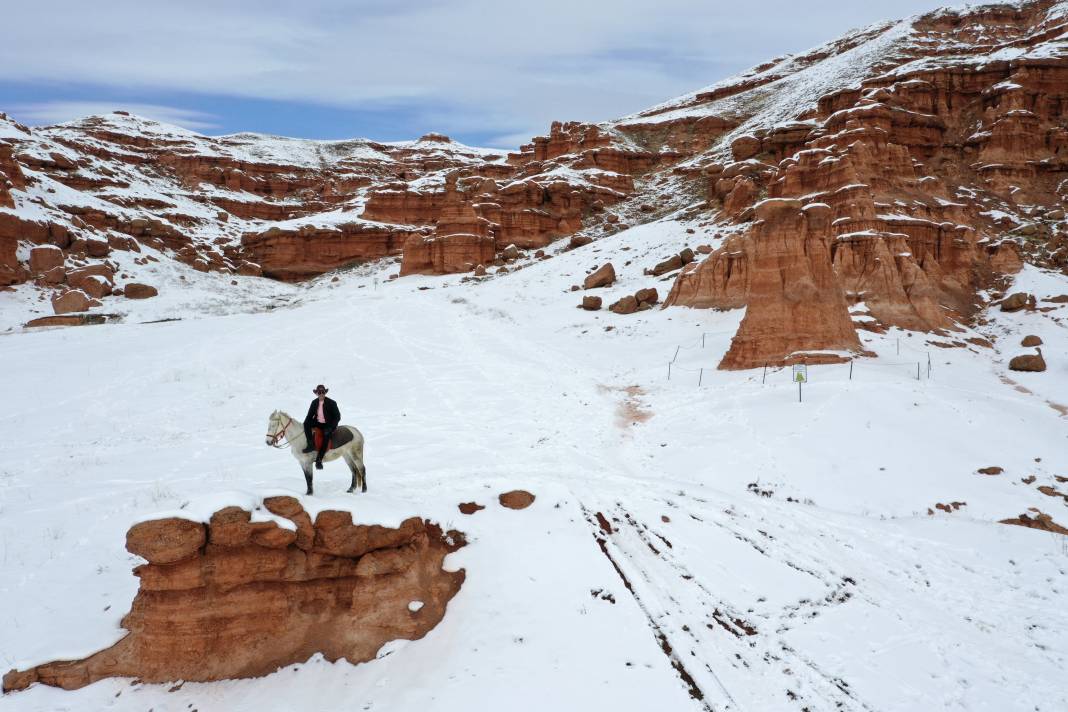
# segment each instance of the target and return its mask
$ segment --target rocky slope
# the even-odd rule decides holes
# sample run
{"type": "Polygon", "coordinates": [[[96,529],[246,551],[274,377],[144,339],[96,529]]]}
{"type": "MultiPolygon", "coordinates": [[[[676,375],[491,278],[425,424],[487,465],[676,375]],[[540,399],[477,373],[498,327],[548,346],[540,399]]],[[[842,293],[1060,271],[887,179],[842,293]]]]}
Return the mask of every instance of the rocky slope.
{"type": "Polygon", "coordinates": [[[343,658],[353,663],[371,660],[390,641],[421,638],[444,617],[446,605],[460,589],[465,573],[443,571],[444,556],[463,545],[463,537],[413,516],[394,528],[353,523],[351,512],[321,511],[313,520],[295,497],[268,497],[256,514],[231,505],[214,513],[207,524],[180,518],[154,519],[134,525],[127,535],[127,550],[148,561],[135,569],[141,587],[122,626],[130,632],[113,646],[82,660],[53,662],[4,675],[3,691],[21,690],[37,682],[74,690],[106,677],[125,676],[150,681],[207,681],[265,675],[321,652],[329,661],[343,658]]]}
{"type": "Polygon", "coordinates": [[[1068,3],[1037,0],[936,13],[865,28],[801,55],[776,59],[736,77],[632,116],[601,124],[560,123],[513,154],[466,147],[434,134],[409,143],[303,141],[245,134],[212,138],[119,113],[39,130],[0,121],[0,283],[34,282],[55,295],[55,313],[105,309],[108,298],[125,294],[146,261],[173,258],[196,268],[298,281],[360,260],[401,258],[400,274],[473,272],[483,265],[526,264],[526,249],[548,259],[564,236],[572,248],[668,214],[714,233],[705,255],[681,269],[665,304],[748,311],[722,367],[743,368],[772,363],[837,360],[861,350],[856,328],[942,331],[970,321],[991,289],[1026,262],[1068,270],[1068,240],[1064,212],[1068,183],[1068,3]],[[140,254],[119,264],[116,252],[140,254]]]}

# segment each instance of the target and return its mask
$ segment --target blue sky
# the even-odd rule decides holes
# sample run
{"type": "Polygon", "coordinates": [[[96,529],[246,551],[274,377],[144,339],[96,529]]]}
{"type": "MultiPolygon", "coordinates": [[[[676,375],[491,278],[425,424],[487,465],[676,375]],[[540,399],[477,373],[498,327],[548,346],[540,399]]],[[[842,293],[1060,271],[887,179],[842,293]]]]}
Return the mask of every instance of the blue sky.
{"type": "Polygon", "coordinates": [[[434,130],[470,144],[513,147],[546,130],[552,119],[598,121],[624,115],[696,89],[777,56],[818,45],[855,27],[932,9],[946,3],[927,0],[863,3],[822,0],[738,3],[718,0],[661,0],[657,2],[545,0],[534,3],[488,2],[484,0],[417,0],[412,2],[313,0],[298,3],[264,0],[158,2],[154,0],[101,0],[96,3],[61,1],[12,4],[0,32],[0,111],[37,126],[121,108],[210,134],[252,131],[324,139],[364,136],[379,140],[408,139],[434,130]]]}

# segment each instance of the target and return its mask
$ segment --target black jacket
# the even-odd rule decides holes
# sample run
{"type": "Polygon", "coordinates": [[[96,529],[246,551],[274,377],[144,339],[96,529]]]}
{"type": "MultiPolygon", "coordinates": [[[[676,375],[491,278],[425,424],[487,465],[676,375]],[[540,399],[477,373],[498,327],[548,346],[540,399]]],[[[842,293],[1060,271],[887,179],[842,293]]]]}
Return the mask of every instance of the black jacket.
{"type": "MultiPolygon", "coordinates": [[[[337,427],[340,421],[340,412],[337,403],[328,397],[324,399],[323,410],[328,425],[333,428],[337,427]]],[[[318,398],[315,398],[310,404],[307,415],[304,421],[305,424],[313,425],[318,422],[318,398]]]]}

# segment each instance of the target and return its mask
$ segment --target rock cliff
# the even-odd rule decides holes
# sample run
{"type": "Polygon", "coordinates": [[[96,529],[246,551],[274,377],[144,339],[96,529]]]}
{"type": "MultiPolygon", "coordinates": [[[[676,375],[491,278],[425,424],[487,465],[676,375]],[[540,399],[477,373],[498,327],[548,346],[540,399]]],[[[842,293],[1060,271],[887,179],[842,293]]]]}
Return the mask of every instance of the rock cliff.
{"type": "Polygon", "coordinates": [[[234,506],[215,511],[207,524],[173,517],[135,524],[127,534],[127,549],[148,562],[134,569],[141,586],[122,624],[129,634],[113,646],[82,660],[53,662],[4,675],[3,691],[19,690],[37,682],[71,690],[111,676],[135,677],[148,682],[202,681],[261,676],[320,652],[329,660],[345,659],[353,663],[372,660],[380,648],[391,640],[421,638],[443,618],[448,601],[460,590],[465,573],[442,570],[443,557],[463,545],[463,536],[414,517],[403,521],[398,528],[353,523],[349,512],[322,511],[313,520],[294,497],[269,497],[262,504],[271,517],[258,516],[234,506]]]}
{"type": "MultiPolygon", "coordinates": [[[[1068,164],[1064,135],[1068,104],[1068,28],[1064,3],[1033,2],[936,13],[869,31],[862,45],[842,40],[809,57],[795,58],[757,75],[786,95],[794,86],[827,87],[831,90],[791,105],[770,105],[782,118],[764,119],[769,104],[754,100],[735,134],[716,162],[704,166],[709,206],[723,224],[744,226],[705,261],[681,273],[668,297],[667,304],[722,308],[747,307],[747,314],[721,367],[733,368],[785,362],[800,351],[856,350],[848,311],[874,319],[867,324],[918,330],[941,330],[970,317],[977,307],[976,293],[998,275],[1018,271],[1024,258],[1064,270],[1068,253],[1058,253],[1064,232],[1063,211],[1068,164]]],[[[725,88],[691,98],[674,109],[675,113],[735,112],[737,95],[725,88]]],[[[738,92],[753,92],[755,76],[736,86],[738,92]]]]}
{"type": "Polygon", "coordinates": [[[513,153],[471,148],[434,133],[409,142],[299,140],[250,134],[209,137],[118,112],[57,126],[32,129],[0,116],[0,287],[30,280],[59,298],[76,289],[103,306],[139,275],[119,274],[108,258],[116,251],[154,251],[138,260],[168,256],[198,269],[300,281],[354,262],[400,257],[402,274],[447,274],[504,264],[505,249],[538,250],[565,236],[574,250],[627,227],[667,216],[720,229],[708,256],[682,268],[664,305],[748,310],[734,344],[720,365],[727,368],[841,357],[860,348],[854,328],[940,331],[968,321],[981,305],[976,294],[1027,263],[1068,271],[1068,1],[1029,0],[934,13],[864,28],[805,53],[779,58],[735,77],[628,117],[599,124],[560,122],[513,153]],[[23,248],[58,247],[61,258],[35,264],[23,248]],[[104,270],[101,284],[85,285],[84,268],[104,270]]]}

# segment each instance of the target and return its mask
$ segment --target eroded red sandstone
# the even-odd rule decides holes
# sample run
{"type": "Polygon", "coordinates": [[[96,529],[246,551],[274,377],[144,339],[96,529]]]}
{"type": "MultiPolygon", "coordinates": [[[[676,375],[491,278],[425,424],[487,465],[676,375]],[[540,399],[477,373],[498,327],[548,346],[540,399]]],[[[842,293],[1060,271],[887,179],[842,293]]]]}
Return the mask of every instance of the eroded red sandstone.
{"type": "Polygon", "coordinates": [[[129,634],[113,646],[83,660],[53,662],[3,676],[3,691],[19,690],[37,682],[73,690],[105,677],[122,676],[153,682],[180,680],[203,681],[262,676],[321,652],[328,660],[368,661],[388,640],[421,638],[443,618],[448,601],[459,591],[465,573],[442,570],[443,557],[463,544],[463,536],[456,532],[443,533],[439,527],[414,516],[395,528],[354,523],[349,512],[323,511],[313,521],[294,497],[266,498],[264,508],[293,524],[288,529],[272,521],[252,522],[250,512],[231,506],[215,513],[208,524],[173,518],[144,522],[129,529],[126,548],[149,562],[134,569],[141,587],[122,624],[129,634]],[[412,600],[424,603],[416,612],[408,608],[412,600]]]}

